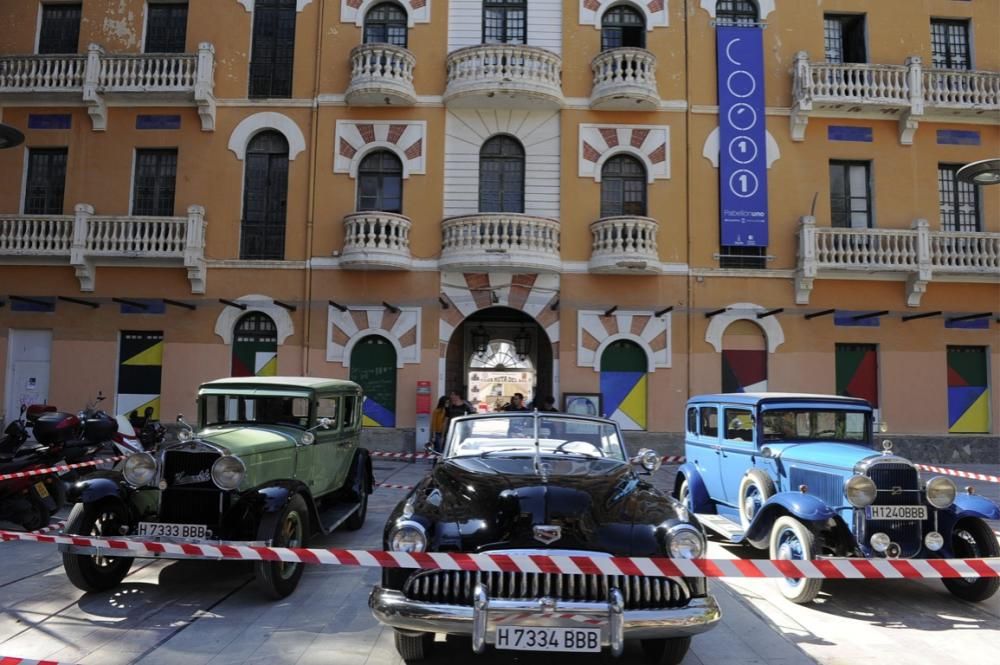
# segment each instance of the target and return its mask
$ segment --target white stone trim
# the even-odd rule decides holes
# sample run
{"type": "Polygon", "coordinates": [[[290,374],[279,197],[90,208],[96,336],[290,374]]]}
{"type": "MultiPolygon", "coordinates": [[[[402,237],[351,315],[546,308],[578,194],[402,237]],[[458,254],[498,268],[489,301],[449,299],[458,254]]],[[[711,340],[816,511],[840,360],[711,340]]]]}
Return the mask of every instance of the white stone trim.
{"type": "Polygon", "coordinates": [[[417,23],[429,23],[431,19],[431,0],[427,0],[422,7],[413,7],[413,0],[363,0],[358,7],[351,7],[347,0],[341,0],[341,23],[353,23],[358,27],[363,27],[365,18],[372,6],[388,1],[393,2],[402,8],[407,16],[407,25],[410,29],[417,23]]]}
{"type": "Polygon", "coordinates": [[[235,325],[246,314],[256,311],[266,314],[275,322],[277,334],[277,344],[281,345],[290,335],[294,334],[294,326],[289,311],[275,304],[273,299],[265,295],[251,294],[236,299],[233,301],[247,306],[245,310],[230,306],[224,307],[217,319],[214,332],[221,337],[226,345],[232,345],[235,325]]]}
{"type": "Polygon", "coordinates": [[[345,369],[350,367],[351,353],[355,345],[363,338],[372,335],[376,335],[386,338],[395,347],[397,358],[397,368],[402,368],[407,364],[415,364],[420,362],[422,309],[418,307],[400,307],[400,313],[390,329],[384,329],[383,324],[386,309],[383,305],[357,306],[351,305],[348,311],[343,312],[332,306],[328,307],[326,358],[327,362],[340,362],[345,369]],[[334,328],[339,329],[349,339],[342,345],[333,342],[334,328]],[[411,345],[403,346],[399,338],[411,331],[415,330],[415,341],[411,345]],[[364,313],[367,324],[364,328],[358,326],[351,313],[364,313]]]}
{"type": "Polygon", "coordinates": [[[628,340],[637,344],[645,351],[648,362],[647,372],[652,373],[659,368],[672,368],[672,312],[658,317],[650,310],[627,310],[617,311],[614,315],[619,332],[610,334],[601,321],[605,312],[598,310],[579,310],[577,318],[577,365],[581,367],[592,367],[595,372],[600,372],[601,355],[609,345],[618,340],[628,340]],[[636,335],[631,332],[632,319],[637,316],[650,317],[640,334],[636,335]],[[584,335],[585,331],[599,343],[596,350],[586,349],[584,343],[584,335]],[[650,343],[664,333],[665,345],[662,350],[654,350],[650,343]]]}
{"type": "Polygon", "coordinates": [[[603,16],[611,7],[623,4],[627,4],[642,12],[645,17],[647,31],[652,31],[654,27],[669,27],[669,0],[661,0],[663,7],[656,11],[652,11],[648,5],[654,4],[653,0],[639,1],[627,0],[623,2],[616,0],[598,0],[600,6],[595,10],[587,8],[585,0],[579,0],[579,25],[592,25],[599,31],[602,27],[603,16]]]}
{"type": "Polygon", "coordinates": [[[732,323],[739,320],[748,320],[757,325],[763,330],[767,343],[768,353],[775,353],[780,345],[784,343],[784,332],[776,316],[771,316],[760,319],[756,317],[757,312],[767,311],[765,307],[751,303],[736,303],[726,307],[726,311],[712,317],[706,331],[705,340],[715,348],[716,352],[721,353],[723,349],[723,337],[726,329],[732,323]]]}
{"type": "Polygon", "coordinates": [[[591,177],[597,182],[601,182],[601,168],[606,160],[618,154],[629,154],[641,160],[646,168],[647,182],[651,184],[657,179],[670,179],[670,126],[634,125],[612,125],[580,124],[578,131],[578,177],[591,177]],[[639,147],[632,146],[632,134],[635,130],[648,132],[639,147]],[[614,130],[617,145],[609,145],[601,130],[614,130]],[[655,164],[649,156],[661,147],[664,151],[664,159],[655,164]],[[585,144],[597,151],[599,155],[595,161],[587,160],[585,144]]]}
{"type": "MultiPolygon", "coordinates": [[[[763,21],[775,8],[776,0],[754,0],[758,6],[759,14],[758,20],[763,21]]],[[[714,19],[716,16],[716,10],[717,0],[700,0],[700,7],[704,10],[714,19]]]]}
{"type": "Polygon", "coordinates": [[[289,160],[293,161],[298,155],[306,149],[306,143],[303,135],[295,121],[283,114],[275,112],[260,112],[249,116],[240,122],[232,132],[228,145],[228,149],[233,152],[240,161],[244,161],[248,144],[254,136],[262,131],[273,129],[282,133],[288,142],[289,146],[289,160]]]}
{"type": "MultiPolygon", "coordinates": [[[[715,169],[719,167],[719,155],[720,149],[719,144],[720,130],[717,126],[708,136],[703,145],[702,156],[710,161],[715,169]]],[[[777,161],[781,156],[779,145],[770,132],[766,130],[766,152],[767,168],[770,169],[775,161],[777,161]]]]}
{"type": "Polygon", "coordinates": [[[412,174],[423,175],[426,171],[426,156],[428,148],[426,133],[426,121],[411,121],[337,120],[334,141],[334,173],[346,173],[356,179],[361,160],[373,150],[385,149],[394,153],[401,161],[404,180],[412,174]],[[405,127],[394,143],[389,139],[389,133],[392,125],[405,127]],[[359,127],[368,125],[372,127],[373,140],[367,140],[362,134],[359,127]],[[407,151],[419,142],[419,155],[407,157],[407,151]],[[354,151],[350,157],[342,154],[341,143],[348,145],[354,151]]]}
{"type": "MultiPolygon", "coordinates": [[[[252,13],[255,5],[255,0],[237,0],[238,3],[242,5],[247,13],[252,13]]],[[[312,0],[297,0],[296,7],[296,11],[301,12],[304,8],[306,6],[312,2],[312,0]]]]}

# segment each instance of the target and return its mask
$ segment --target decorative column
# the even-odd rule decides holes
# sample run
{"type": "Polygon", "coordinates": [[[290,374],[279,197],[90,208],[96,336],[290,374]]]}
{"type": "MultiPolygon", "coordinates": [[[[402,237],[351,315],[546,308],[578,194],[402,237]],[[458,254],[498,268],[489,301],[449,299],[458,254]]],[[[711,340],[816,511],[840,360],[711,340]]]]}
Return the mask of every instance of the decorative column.
{"type": "Polygon", "coordinates": [[[214,131],[216,116],[216,100],[214,96],[214,79],[215,49],[211,43],[203,42],[199,44],[198,52],[194,98],[197,104],[203,131],[214,131]]]}
{"type": "Polygon", "coordinates": [[[810,296],[813,285],[813,281],[817,274],[816,241],[816,235],[815,216],[804,216],[800,218],[798,260],[798,266],[795,276],[796,303],[804,305],[809,303],[810,296]]]}
{"type": "Polygon", "coordinates": [[[83,203],[75,205],[70,260],[80,284],[81,291],[94,291],[95,273],[93,263],[87,258],[87,240],[89,232],[89,219],[95,212],[93,206],[83,203]]]}
{"type": "Polygon", "coordinates": [[[928,221],[924,219],[916,219],[910,227],[915,230],[917,235],[916,245],[917,253],[917,271],[907,277],[907,304],[911,307],[918,307],[929,282],[933,278],[930,247],[930,230],[928,221]]]}
{"type": "Polygon", "coordinates": [[[188,273],[188,278],[191,284],[192,293],[203,294],[206,288],[207,273],[204,256],[205,239],[204,232],[206,223],[204,219],[205,209],[198,205],[191,205],[187,211],[186,234],[185,238],[184,263],[188,273]]]}
{"type": "Polygon", "coordinates": [[[88,107],[88,112],[92,121],[92,127],[94,131],[105,131],[107,127],[107,110],[106,105],[100,93],[101,63],[104,52],[100,45],[91,43],[88,47],[87,59],[84,72],[83,91],[83,99],[88,107]]]}

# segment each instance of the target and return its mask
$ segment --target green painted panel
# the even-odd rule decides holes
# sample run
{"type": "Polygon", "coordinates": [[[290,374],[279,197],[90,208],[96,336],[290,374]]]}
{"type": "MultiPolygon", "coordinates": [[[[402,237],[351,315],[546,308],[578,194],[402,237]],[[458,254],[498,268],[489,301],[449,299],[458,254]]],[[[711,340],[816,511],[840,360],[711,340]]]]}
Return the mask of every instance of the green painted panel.
{"type": "Polygon", "coordinates": [[[361,386],[365,397],[362,409],[365,426],[395,427],[396,417],[395,410],[397,370],[397,358],[394,346],[384,337],[374,335],[363,338],[355,345],[351,353],[350,379],[361,386]]]}
{"type": "Polygon", "coordinates": [[[600,371],[613,371],[646,372],[648,368],[646,353],[640,346],[633,342],[626,340],[621,340],[612,343],[602,352],[600,371]]]}

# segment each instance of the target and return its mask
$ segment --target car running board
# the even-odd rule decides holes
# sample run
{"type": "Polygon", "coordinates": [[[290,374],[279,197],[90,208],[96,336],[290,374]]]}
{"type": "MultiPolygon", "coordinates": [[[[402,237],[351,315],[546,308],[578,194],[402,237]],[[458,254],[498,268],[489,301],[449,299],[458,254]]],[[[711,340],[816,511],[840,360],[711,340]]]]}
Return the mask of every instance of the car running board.
{"type": "Polygon", "coordinates": [[[695,514],[700,522],[708,528],[724,537],[733,543],[738,543],[744,541],[744,533],[741,525],[725,517],[714,514],[695,514]]]}
{"type": "Polygon", "coordinates": [[[360,502],[351,502],[349,503],[338,503],[320,512],[319,515],[320,527],[325,535],[332,532],[344,522],[360,508],[360,502]]]}

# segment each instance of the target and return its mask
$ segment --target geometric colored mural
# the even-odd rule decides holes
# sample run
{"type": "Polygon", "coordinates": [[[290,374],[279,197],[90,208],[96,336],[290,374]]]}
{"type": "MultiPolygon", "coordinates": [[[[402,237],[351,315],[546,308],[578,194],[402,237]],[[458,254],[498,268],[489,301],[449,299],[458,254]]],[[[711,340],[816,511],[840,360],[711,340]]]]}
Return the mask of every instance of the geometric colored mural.
{"type": "Polygon", "coordinates": [[[362,407],[363,423],[365,427],[395,427],[397,356],[395,348],[386,338],[378,335],[370,335],[358,341],[352,349],[350,361],[350,380],[360,384],[364,395],[362,407]]]}
{"type": "Polygon", "coordinates": [[[835,364],[836,374],[836,395],[866,399],[874,408],[878,408],[878,381],[877,348],[874,344],[836,344],[835,364]]]}
{"type": "Polygon", "coordinates": [[[763,392],[767,390],[767,350],[740,350],[724,349],[722,353],[722,376],[723,392],[734,392],[738,393],[749,392],[763,392]]]}
{"type": "Polygon", "coordinates": [[[273,319],[261,312],[249,312],[240,318],[235,327],[233,338],[231,375],[235,377],[258,376],[277,376],[277,328],[273,319]]]}
{"type": "Polygon", "coordinates": [[[948,346],[947,351],[948,419],[949,433],[988,433],[990,429],[989,393],[987,365],[987,348],[979,346],[948,346]]]}
{"type": "Polygon", "coordinates": [[[647,377],[648,361],[645,351],[636,343],[626,340],[619,340],[608,345],[602,354],[600,368],[600,387],[602,407],[609,418],[617,422],[625,430],[645,430],[647,426],[647,377]]]}
{"type": "Polygon", "coordinates": [[[119,414],[126,415],[134,411],[141,417],[147,408],[152,408],[152,419],[160,420],[160,400],[163,352],[163,331],[122,331],[120,335],[118,379],[115,411],[119,414]]]}

